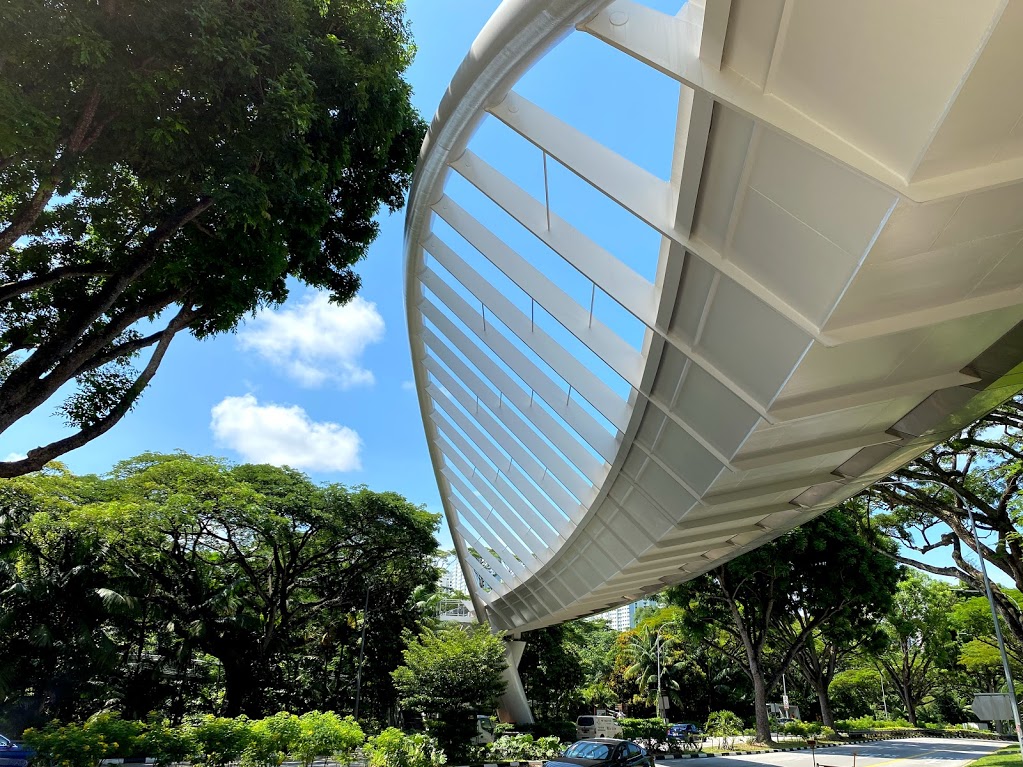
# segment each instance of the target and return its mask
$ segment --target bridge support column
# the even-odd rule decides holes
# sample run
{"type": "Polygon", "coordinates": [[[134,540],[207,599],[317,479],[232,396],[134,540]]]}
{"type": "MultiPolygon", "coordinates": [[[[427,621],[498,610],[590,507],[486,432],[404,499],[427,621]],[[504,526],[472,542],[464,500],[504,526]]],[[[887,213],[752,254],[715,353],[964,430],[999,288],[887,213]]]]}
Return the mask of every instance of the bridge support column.
{"type": "Polygon", "coordinates": [[[513,722],[519,724],[532,724],[534,720],[531,711],[518,670],[518,665],[526,645],[525,641],[519,640],[508,640],[506,643],[505,656],[507,663],[503,676],[508,685],[499,703],[498,714],[501,722],[513,722]]]}

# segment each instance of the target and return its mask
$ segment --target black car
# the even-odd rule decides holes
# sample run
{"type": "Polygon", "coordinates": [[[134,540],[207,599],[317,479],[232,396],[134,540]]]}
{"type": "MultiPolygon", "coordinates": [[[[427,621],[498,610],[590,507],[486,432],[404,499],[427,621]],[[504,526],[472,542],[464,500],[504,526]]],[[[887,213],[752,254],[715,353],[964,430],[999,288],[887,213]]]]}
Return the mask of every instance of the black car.
{"type": "Polygon", "coordinates": [[[654,759],[643,749],[631,741],[606,738],[597,738],[575,742],[562,755],[547,762],[547,767],[626,767],[654,767],[654,759]]]}

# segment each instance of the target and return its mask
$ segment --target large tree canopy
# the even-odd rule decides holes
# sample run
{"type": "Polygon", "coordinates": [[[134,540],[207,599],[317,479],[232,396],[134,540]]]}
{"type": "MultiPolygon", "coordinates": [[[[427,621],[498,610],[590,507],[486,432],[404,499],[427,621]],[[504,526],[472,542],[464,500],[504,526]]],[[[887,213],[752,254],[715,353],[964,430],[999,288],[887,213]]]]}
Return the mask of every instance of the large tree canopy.
{"type": "Polygon", "coordinates": [[[177,716],[201,708],[258,716],[287,707],[346,710],[351,706],[362,623],[366,626],[367,665],[363,678],[364,709],[380,717],[396,702],[388,672],[401,662],[402,629],[416,629],[422,617],[414,599],[417,587],[434,586],[438,573],[433,563],[437,517],[396,494],[335,485],[317,486],[295,471],[262,465],[231,466],[212,458],[147,454],[118,465],[109,478],[77,477],[55,469],[0,483],[0,657],[14,660],[0,669],[0,714],[32,692],[35,716],[83,716],[116,701],[129,715],[142,716],[156,708],[177,716]],[[201,688],[206,668],[219,677],[212,700],[201,688]],[[195,696],[192,709],[181,697],[195,696]]]}
{"type": "Polygon", "coordinates": [[[857,635],[868,630],[892,599],[901,569],[888,557],[878,551],[881,545],[872,532],[858,527],[856,509],[850,505],[826,513],[767,544],[667,592],[670,601],[682,607],[686,628],[729,656],[747,673],[754,688],[757,739],[766,742],[771,739],[767,700],[799,652],[821,632],[857,635]],[[730,640],[721,644],[721,633],[730,640]]]}
{"type": "Polygon", "coordinates": [[[58,408],[71,430],[67,437],[28,450],[26,459],[0,462],[0,477],[24,474],[106,432],[130,409],[154,375],[174,335],[185,328],[198,337],[232,329],[248,311],[285,300],[289,276],[328,291],[336,302],[350,300],[360,283],[352,269],[377,234],[373,217],[381,204],[397,210],[409,181],[425,125],[410,104],[410,88],[402,78],[413,52],[400,0],[106,0],[68,3],[55,0],[11,0],[0,8],[0,434],[72,382],[58,408]]]}
{"type": "MultiPolygon", "coordinates": [[[[875,508],[874,524],[898,541],[903,551],[898,560],[935,575],[956,578],[977,591],[984,587],[976,553],[1014,583],[1016,590],[1023,589],[1023,431],[1023,397],[1017,395],[958,434],[922,455],[869,492],[875,508]],[[980,552],[975,552],[976,545],[969,517],[972,510],[980,538],[980,552]],[[941,552],[943,556],[933,556],[931,552],[941,552]]],[[[1017,645],[1023,645],[1023,608],[995,581],[991,581],[995,601],[1017,645]]]]}

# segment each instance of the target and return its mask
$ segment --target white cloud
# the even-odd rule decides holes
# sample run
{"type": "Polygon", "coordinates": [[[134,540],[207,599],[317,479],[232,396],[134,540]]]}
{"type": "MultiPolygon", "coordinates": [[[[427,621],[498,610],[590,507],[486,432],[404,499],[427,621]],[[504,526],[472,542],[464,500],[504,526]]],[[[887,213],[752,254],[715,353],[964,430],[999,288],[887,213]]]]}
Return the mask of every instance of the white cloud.
{"type": "Polygon", "coordinates": [[[415,380],[404,380],[401,385],[402,389],[408,391],[415,391],[415,380]]]}
{"type": "Polygon", "coordinates": [[[26,459],[27,455],[16,452],[10,452],[6,457],[2,459],[4,463],[5,462],[14,462],[26,459]]]}
{"type": "Polygon", "coordinates": [[[238,334],[242,347],[254,351],[302,385],[308,387],[319,387],[330,380],[343,389],[375,383],[373,372],[361,366],[361,357],[367,345],[381,341],[384,335],[385,324],[374,303],[357,296],[343,306],[331,304],[325,292],[308,293],[296,306],[275,311],[264,310],[244,325],[238,334]]]}
{"type": "Polygon", "coordinates": [[[272,404],[261,405],[251,393],[238,397],[227,397],[211,409],[211,429],[217,442],[236,451],[247,461],[291,466],[298,469],[318,471],[349,471],[361,469],[360,453],[362,442],[356,431],[332,422],[314,422],[301,407],[272,404]]]}

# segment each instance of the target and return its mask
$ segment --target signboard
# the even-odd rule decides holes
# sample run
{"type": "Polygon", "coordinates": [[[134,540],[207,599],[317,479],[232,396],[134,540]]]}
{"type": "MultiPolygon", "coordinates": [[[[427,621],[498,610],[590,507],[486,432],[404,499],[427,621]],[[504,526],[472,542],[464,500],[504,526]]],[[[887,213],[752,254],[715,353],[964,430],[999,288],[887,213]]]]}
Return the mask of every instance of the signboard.
{"type": "Polygon", "coordinates": [[[972,704],[973,711],[979,719],[990,721],[1005,721],[1014,719],[1014,706],[1011,696],[1006,693],[977,693],[972,704]]]}

